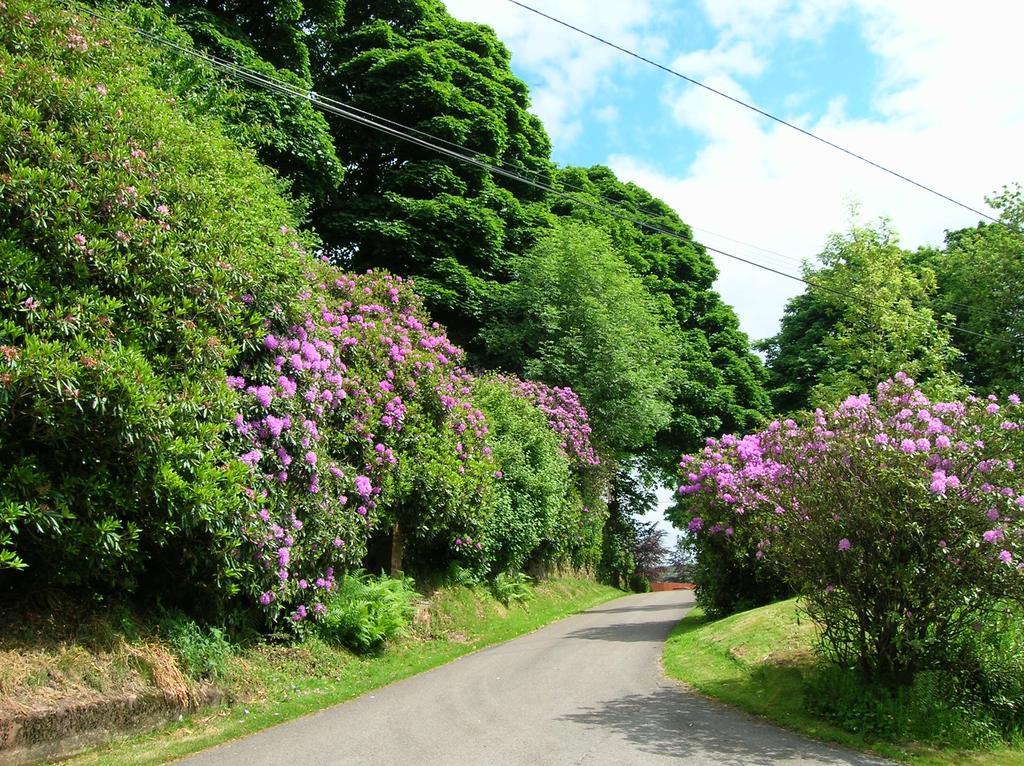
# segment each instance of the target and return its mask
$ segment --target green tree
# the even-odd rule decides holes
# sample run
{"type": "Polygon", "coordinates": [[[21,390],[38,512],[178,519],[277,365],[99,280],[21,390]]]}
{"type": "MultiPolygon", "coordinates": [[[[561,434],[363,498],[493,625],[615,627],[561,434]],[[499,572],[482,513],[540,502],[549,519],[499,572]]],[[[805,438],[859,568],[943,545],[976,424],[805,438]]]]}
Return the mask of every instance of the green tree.
{"type": "MultiPolygon", "coordinates": [[[[313,210],[315,225],[334,260],[359,267],[381,267],[414,278],[433,316],[448,327],[452,338],[471,349],[484,317],[491,312],[495,286],[511,279],[511,257],[530,245],[547,215],[542,192],[520,183],[493,177],[489,172],[340,119],[331,122],[335,146],[348,171],[337,194],[313,210]]],[[[509,52],[490,28],[453,19],[439,0],[352,0],[346,4],[344,25],[312,47],[313,81],[318,91],[461,146],[545,180],[550,176],[549,141],[538,119],[528,112],[528,87],[511,73],[509,52]]]]}
{"type": "Polygon", "coordinates": [[[1014,393],[1019,391],[1024,380],[1024,275],[1024,194],[1019,185],[1005,189],[989,203],[1001,212],[1001,223],[984,223],[976,227],[947,233],[945,250],[924,251],[919,260],[936,272],[939,286],[934,298],[935,311],[953,316],[957,327],[963,329],[955,337],[957,345],[964,353],[958,367],[965,381],[978,392],[1014,393]]]}
{"type": "Polygon", "coordinates": [[[483,333],[491,355],[511,369],[552,385],[573,387],[589,411],[597,443],[605,454],[620,458],[651,443],[656,433],[671,423],[674,386],[679,377],[678,331],[666,323],[656,301],[613,249],[608,237],[598,229],[567,220],[548,233],[518,262],[518,278],[506,291],[499,309],[483,333]]]}
{"type": "Polygon", "coordinates": [[[764,353],[769,375],[768,389],[775,410],[784,414],[810,407],[810,394],[823,371],[834,367],[832,354],[825,341],[830,337],[841,318],[840,307],[827,299],[827,292],[820,290],[807,290],[787,302],[778,334],[756,344],[764,353]]]}
{"type": "MultiPolygon", "coordinates": [[[[198,115],[216,115],[231,138],[255,149],[261,161],[290,181],[292,194],[322,205],[335,192],[344,174],[325,115],[307,100],[291,98],[235,80],[214,67],[169,47],[154,46],[150,64],[158,82],[198,115]]],[[[312,86],[308,46],[312,32],[327,36],[342,20],[339,3],[261,2],[210,2],[171,2],[162,9],[130,3],[124,11],[131,24],[183,47],[198,47],[218,57],[304,91],[312,86]]]]}
{"type": "Polygon", "coordinates": [[[767,375],[759,358],[751,352],[749,340],[740,329],[734,310],[712,289],[719,272],[702,246],[693,240],[691,230],[668,205],[635,184],[621,182],[608,167],[596,166],[589,168],[567,167],[557,172],[556,185],[571,195],[551,197],[552,212],[560,217],[583,221],[606,232],[617,255],[642,279],[668,323],[678,328],[676,339],[679,356],[670,423],[659,432],[655,446],[648,454],[666,476],[674,473],[679,452],[694,450],[705,436],[726,432],[742,432],[758,425],[771,408],[764,386],[767,375]],[[627,218],[646,222],[655,228],[643,228],[627,218]],[[597,208],[614,205],[619,214],[597,208]]]}
{"type": "Polygon", "coordinates": [[[819,258],[820,266],[805,265],[804,276],[810,284],[805,293],[789,302],[778,334],[763,343],[771,374],[770,389],[777,408],[783,411],[834,405],[850,394],[867,388],[901,370],[919,380],[931,396],[952,396],[960,390],[960,381],[953,369],[959,353],[930,306],[936,282],[931,270],[915,268],[908,252],[899,247],[896,235],[884,220],[876,228],[852,226],[848,232],[831,236],[819,258]]]}

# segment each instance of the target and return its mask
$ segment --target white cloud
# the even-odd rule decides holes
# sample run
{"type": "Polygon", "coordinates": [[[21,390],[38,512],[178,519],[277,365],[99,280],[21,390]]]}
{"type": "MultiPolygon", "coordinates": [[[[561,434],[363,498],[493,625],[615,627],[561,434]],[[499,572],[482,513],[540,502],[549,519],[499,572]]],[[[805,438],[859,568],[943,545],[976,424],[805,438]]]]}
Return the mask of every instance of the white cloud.
{"type": "MultiPolygon", "coordinates": [[[[459,19],[491,25],[513,53],[515,64],[527,68],[535,78],[526,78],[531,92],[533,111],[541,117],[554,144],[564,147],[577,140],[591,100],[609,86],[612,74],[620,74],[624,67],[641,66],[608,47],[503,0],[446,0],[447,10],[459,19]]],[[[540,10],[631,49],[660,53],[666,45],[654,26],[658,18],[653,0],[633,0],[627,3],[617,0],[535,0],[532,4],[540,10]]]]}
{"type": "MultiPolygon", "coordinates": [[[[1024,154],[1018,146],[1024,131],[1024,99],[1019,97],[1019,35],[1024,5],[990,0],[968,4],[939,0],[701,0],[704,13],[718,35],[713,47],[681,52],[661,37],[673,8],[662,0],[534,0],[540,9],[659,60],[668,61],[722,91],[747,99],[745,87],[777,66],[780,46],[795,40],[822,41],[840,20],[857,27],[878,65],[871,117],[851,117],[839,93],[824,113],[812,114],[804,93],[779,94],[780,101],[805,113],[795,120],[805,128],[984,210],[983,197],[1008,182],[1024,179],[1024,154]]],[[[815,255],[830,232],[846,227],[848,203],[859,200],[865,218],[889,214],[907,246],[941,242],[944,229],[975,224],[979,217],[704,91],[665,76],[665,119],[702,142],[691,163],[673,167],[666,158],[634,155],[628,145],[609,158],[598,157],[626,179],[642,184],[674,207],[686,221],[798,259],[815,255]]],[[[449,9],[457,17],[491,24],[513,52],[517,65],[527,72],[535,111],[542,117],[557,147],[576,140],[586,120],[610,120],[623,75],[645,65],[502,0],[448,0],[449,9]]],[[[719,257],[721,294],[737,308],[743,328],[754,338],[774,334],[786,298],[801,291],[801,285],[719,257]]],[[[798,263],[698,231],[698,237],[708,244],[798,274],[798,263]]]]}
{"type": "Polygon", "coordinates": [[[614,105],[609,104],[599,108],[594,111],[594,117],[602,123],[610,125],[615,123],[620,119],[621,115],[619,108],[614,105]]]}
{"type": "MultiPolygon", "coordinates": [[[[869,119],[849,118],[840,98],[821,116],[804,127],[978,208],[985,209],[983,197],[1005,183],[1024,179],[1024,154],[1018,146],[1024,131],[1024,99],[1017,98],[1016,38],[1024,10],[1002,3],[988,9],[959,5],[875,2],[801,4],[794,18],[792,2],[708,2],[709,17],[721,27],[722,38],[714,50],[689,55],[690,60],[714,62],[718,51],[745,45],[771,47],[764,41],[783,36],[821,34],[806,19],[836,20],[844,4],[854,10],[867,44],[880,61],[882,82],[872,101],[877,115],[869,119]]],[[[811,256],[820,249],[828,233],[845,227],[849,201],[860,201],[865,216],[890,215],[906,246],[941,243],[944,229],[973,225],[979,217],[704,91],[687,86],[670,85],[666,99],[671,116],[680,127],[698,133],[705,142],[689,167],[656,168],[646,158],[618,155],[609,162],[616,172],[661,196],[688,221],[797,257],[811,256]]],[[[725,299],[737,308],[744,329],[755,338],[774,334],[785,297],[800,292],[801,286],[717,256],[722,273],[718,286],[725,299]]],[[[709,244],[779,266],[788,262],[698,232],[698,237],[709,244]]],[[[744,92],[728,73],[743,71],[724,64],[709,75],[707,83],[745,99],[744,92]]],[[[797,274],[795,263],[784,269],[797,274]]]]}
{"type": "Polygon", "coordinates": [[[849,0],[702,0],[702,6],[709,21],[722,31],[724,37],[763,42],[779,37],[795,39],[820,39],[850,5],[849,0]]]}
{"type": "Polygon", "coordinates": [[[693,51],[677,57],[671,64],[672,68],[696,79],[702,80],[713,75],[728,74],[747,76],[756,76],[762,73],[766,64],[765,60],[756,54],[753,45],[748,41],[730,43],[724,40],[712,49],[693,51]]]}

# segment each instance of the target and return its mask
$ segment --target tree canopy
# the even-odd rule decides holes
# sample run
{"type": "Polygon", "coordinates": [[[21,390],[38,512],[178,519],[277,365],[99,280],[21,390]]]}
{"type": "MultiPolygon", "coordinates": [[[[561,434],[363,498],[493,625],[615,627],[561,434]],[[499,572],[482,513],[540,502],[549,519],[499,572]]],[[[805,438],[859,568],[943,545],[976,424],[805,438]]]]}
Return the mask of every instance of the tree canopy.
{"type": "Polygon", "coordinates": [[[568,220],[554,228],[517,262],[517,279],[505,290],[499,309],[491,318],[484,335],[491,356],[508,369],[521,371],[526,377],[576,389],[591,415],[598,440],[612,454],[620,457],[643,447],[671,421],[674,386],[678,378],[678,331],[664,320],[657,303],[640,280],[616,254],[608,237],[598,229],[568,220]]]}
{"type": "Polygon", "coordinates": [[[935,315],[930,301],[935,289],[934,275],[927,269],[915,269],[908,252],[900,248],[895,234],[884,220],[876,228],[852,226],[848,232],[831,236],[819,258],[821,266],[805,266],[804,275],[809,284],[805,293],[789,302],[778,334],[763,343],[771,376],[769,387],[777,409],[784,411],[836,404],[850,394],[869,388],[895,371],[903,371],[919,380],[931,395],[944,396],[956,393],[961,385],[954,368],[959,352],[952,344],[948,330],[935,315]]]}
{"type": "Polygon", "coordinates": [[[617,254],[643,282],[669,325],[674,326],[679,359],[675,372],[672,419],[658,434],[656,449],[649,454],[664,471],[672,473],[678,452],[694,449],[707,434],[745,430],[759,423],[771,407],[763,385],[767,375],[759,358],[751,352],[749,339],[741,330],[734,310],[723,302],[713,286],[719,272],[703,247],[693,239],[691,230],[669,206],[635,184],[621,182],[609,168],[596,166],[589,168],[567,167],[558,171],[555,184],[568,194],[551,198],[551,210],[558,216],[586,222],[604,231],[617,254]]]}
{"type": "Polygon", "coordinates": [[[972,228],[948,232],[944,250],[925,250],[916,258],[919,263],[935,272],[939,284],[933,300],[936,313],[948,315],[960,330],[953,339],[964,355],[956,364],[966,383],[979,392],[1013,393],[1019,390],[1024,378],[1024,267],[1024,193],[1019,186],[1005,188],[1002,193],[989,201],[1001,214],[999,223],[984,223],[972,228]]]}

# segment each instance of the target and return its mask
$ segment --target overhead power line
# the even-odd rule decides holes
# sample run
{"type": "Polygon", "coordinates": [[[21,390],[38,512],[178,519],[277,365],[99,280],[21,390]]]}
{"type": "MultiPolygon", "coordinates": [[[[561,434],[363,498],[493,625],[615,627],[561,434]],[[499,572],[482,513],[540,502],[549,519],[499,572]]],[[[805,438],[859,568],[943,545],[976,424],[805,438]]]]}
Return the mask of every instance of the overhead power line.
{"type": "MultiPolygon", "coordinates": [[[[620,204],[601,204],[501,167],[471,154],[469,149],[448,141],[440,142],[421,137],[430,135],[341,101],[266,75],[200,50],[176,42],[90,8],[82,8],[73,0],[64,1],[91,16],[125,27],[157,45],[169,48],[189,57],[206,62],[217,69],[257,86],[289,97],[307,100],[321,110],[410,143],[557,196],[563,197],[586,207],[608,214],[637,226],[678,240],[686,244],[694,244],[692,240],[670,229],[623,212],[620,204]]],[[[705,250],[803,284],[859,303],[885,309],[886,305],[864,299],[842,290],[819,284],[747,258],[702,243],[705,250]]],[[[1003,337],[990,335],[936,320],[938,325],[954,331],[1015,346],[1015,341],[1003,337]]]]}
{"type": "Polygon", "coordinates": [[[737,105],[747,109],[829,147],[845,154],[953,204],[993,222],[1004,223],[1000,219],[956,199],[928,185],[913,179],[893,169],[773,114],[751,103],[728,94],[694,78],[607,39],[517,0],[507,0],[512,4],[578,33],[691,84],[728,100],[737,105]]]}

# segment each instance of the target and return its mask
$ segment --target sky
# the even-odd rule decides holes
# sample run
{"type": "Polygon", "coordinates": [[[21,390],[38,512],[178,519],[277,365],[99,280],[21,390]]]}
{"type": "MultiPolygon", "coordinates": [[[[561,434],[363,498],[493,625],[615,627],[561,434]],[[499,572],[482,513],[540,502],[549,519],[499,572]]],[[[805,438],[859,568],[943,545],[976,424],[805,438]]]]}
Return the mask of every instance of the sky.
{"type": "MultiPolygon", "coordinates": [[[[652,58],[991,214],[984,197],[1024,178],[1024,99],[1019,82],[1019,31],[1024,20],[1024,4],[1003,0],[969,3],[933,0],[525,0],[534,7],[652,58]]],[[[671,205],[704,243],[797,275],[801,260],[818,254],[829,234],[846,229],[854,205],[863,224],[887,215],[906,247],[941,243],[945,230],[977,224],[979,217],[725,100],[502,0],[445,0],[455,17],[490,24],[512,52],[513,71],[530,86],[533,111],[542,118],[552,140],[554,160],[564,164],[609,165],[621,178],[638,183],[671,205]]],[[[720,275],[716,288],[737,311],[743,328],[754,340],[775,334],[786,299],[800,292],[804,285],[716,255],[720,275]]]]}
{"type": "MultiPolygon", "coordinates": [[[[1020,41],[1024,4],[1002,0],[797,0],[523,0],[538,9],[651,58],[990,214],[984,198],[1024,178],[1024,96],[1019,83],[1020,41]]],[[[946,230],[975,225],[979,217],[732,103],[503,0],[445,0],[456,18],[490,24],[511,50],[513,71],[530,86],[533,111],[541,117],[552,140],[554,160],[563,164],[610,166],[620,178],[640,184],[674,208],[701,242],[798,276],[802,259],[814,259],[830,234],[846,230],[853,215],[864,224],[886,215],[906,248],[941,244],[946,230]]],[[[753,340],[775,335],[787,299],[802,291],[802,284],[714,254],[720,273],[715,289],[736,309],[742,327],[753,340]]]]}

